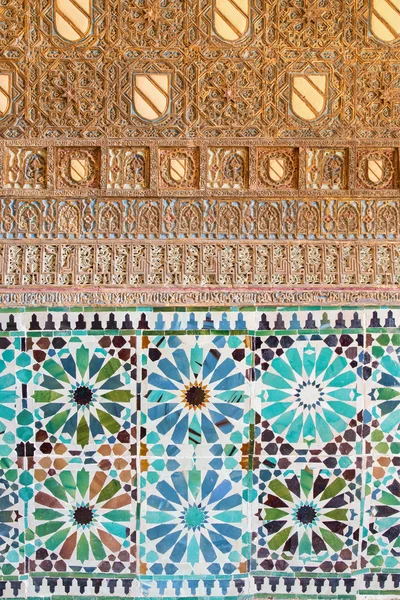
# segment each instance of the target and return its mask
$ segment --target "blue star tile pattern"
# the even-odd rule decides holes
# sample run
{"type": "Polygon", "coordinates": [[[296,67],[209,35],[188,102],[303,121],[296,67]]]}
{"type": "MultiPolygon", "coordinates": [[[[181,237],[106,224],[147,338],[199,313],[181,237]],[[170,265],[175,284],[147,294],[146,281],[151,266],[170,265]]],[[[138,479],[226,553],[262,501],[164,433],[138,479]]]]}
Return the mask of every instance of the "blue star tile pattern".
{"type": "Polygon", "coordinates": [[[251,340],[249,336],[199,335],[170,336],[146,337],[143,361],[147,374],[142,383],[143,406],[146,419],[147,435],[146,442],[153,453],[163,448],[168,452],[177,452],[190,453],[192,449],[204,452],[217,445],[223,449],[230,445],[239,446],[245,442],[247,429],[246,420],[250,407],[249,386],[252,374],[251,365],[251,340]]]}
{"type": "Polygon", "coordinates": [[[171,310],[141,307],[136,309],[44,310],[0,315],[0,597],[63,599],[69,597],[195,598],[252,598],[255,594],[286,600],[303,596],[322,597],[328,600],[394,597],[400,585],[400,420],[399,416],[400,364],[400,309],[319,309],[309,306],[296,312],[272,308],[171,310]]]}
{"type": "Polygon", "coordinates": [[[247,527],[248,514],[248,506],[245,500],[246,473],[238,465],[228,470],[220,457],[196,462],[186,458],[180,461],[172,459],[150,462],[142,474],[143,479],[141,505],[141,560],[147,572],[157,575],[229,575],[246,572],[249,555],[250,534],[247,527]]]}
{"type": "Polygon", "coordinates": [[[256,401],[263,423],[262,430],[264,439],[269,442],[268,450],[270,454],[274,445],[278,447],[277,439],[288,448],[295,450],[322,448],[329,454],[337,452],[340,445],[340,452],[348,454],[355,451],[357,440],[357,416],[362,410],[362,380],[359,376],[361,369],[363,338],[361,334],[352,335],[340,334],[291,336],[287,335],[270,335],[264,338],[256,338],[256,364],[257,368],[256,401]]]}

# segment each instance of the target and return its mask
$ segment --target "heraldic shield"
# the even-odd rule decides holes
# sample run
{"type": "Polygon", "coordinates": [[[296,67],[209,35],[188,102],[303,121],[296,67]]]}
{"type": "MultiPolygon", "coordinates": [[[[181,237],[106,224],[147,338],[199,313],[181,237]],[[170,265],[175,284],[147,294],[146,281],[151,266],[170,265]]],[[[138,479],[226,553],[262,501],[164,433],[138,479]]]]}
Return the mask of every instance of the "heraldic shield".
{"type": "Polygon", "coordinates": [[[83,158],[71,158],[70,163],[70,175],[71,179],[77,183],[81,183],[85,181],[88,177],[89,173],[89,167],[87,159],[83,158]]]}
{"type": "Polygon", "coordinates": [[[382,159],[376,158],[378,159],[368,159],[367,164],[367,176],[370,182],[374,184],[380,183],[383,178],[384,172],[384,165],[382,159]]]}
{"type": "Polygon", "coordinates": [[[0,71],[0,118],[4,117],[10,112],[11,106],[12,77],[10,73],[5,73],[0,71]]]}
{"type": "Polygon", "coordinates": [[[54,14],[54,23],[55,29],[58,35],[69,42],[78,42],[86,37],[92,27],[92,0],[53,0],[54,14]]]}
{"type": "Polygon", "coordinates": [[[268,158],[268,174],[270,178],[273,182],[278,183],[283,179],[286,174],[286,161],[285,157],[278,157],[280,158],[273,157],[268,158]]]}
{"type": "Polygon", "coordinates": [[[375,37],[383,42],[392,42],[397,40],[400,35],[400,0],[370,0],[370,13],[369,17],[370,21],[370,28],[372,33],[375,37]]]}
{"type": "Polygon", "coordinates": [[[170,176],[175,182],[180,183],[185,179],[187,170],[187,161],[185,157],[179,158],[171,158],[169,162],[169,166],[170,176]]]}
{"type": "Polygon", "coordinates": [[[290,103],[292,112],[299,118],[306,121],[312,121],[323,115],[327,107],[328,85],[328,78],[327,74],[316,74],[302,73],[304,74],[292,75],[290,90],[290,103]]]}
{"type": "Polygon", "coordinates": [[[142,74],[134,74],[133,85],[133,107],[135,112],[139,117],[148,121],[157,121],[161,119],[168,113],[171,102],[171,78],[170,74],[164,73],[146,73],[142,74]]]}
{"type": "Polygon", "coordinates": [[[250,16],[250,0],[213,0],[213,29],[216,34],[225,41],[234,42],[239,40],[246,36],[249,30],[250,16]]]}

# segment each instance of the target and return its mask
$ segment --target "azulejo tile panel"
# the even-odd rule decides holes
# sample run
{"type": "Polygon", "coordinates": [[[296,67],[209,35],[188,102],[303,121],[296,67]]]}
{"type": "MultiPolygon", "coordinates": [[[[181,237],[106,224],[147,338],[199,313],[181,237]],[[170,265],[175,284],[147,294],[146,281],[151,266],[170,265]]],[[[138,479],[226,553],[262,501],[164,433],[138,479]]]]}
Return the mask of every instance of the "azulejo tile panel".
{"type": "Polygon", "coordinates": [[[182,597],[249,598],[259,594],[283,599],[304,595],[328,598],[396,597],[399,584],[399,538],[400,522],[398,385],[400,308],[299,307],[295,308],[156,309],[145,307],[101,310],[35,308],[0,312],[0,425],[0,595],[6,598],[101,597],[166,598],[182,597]]]}
{"type": "Polygon", "coordinates": [[[29,393],[33,403],[33,410],[36,421],[36,441],[42,442],[51,451],[52,444],[58,442],[72,448],[91,448],[103,443],[120,443],[129,444],[136,413],[135,409],[136,393],[131,381],[135,381],[136,369],[136,360],[135,337],[114,336],[92,337],[81,339],[76,335],[68,338],[54,337],[32,338],[28,340],[28,350],[32,357],[32,377],[29,389],[29,393]]]}
{"type": "Polygon", "coordinates": [[[248,472],[242,469],[235,458],[214,456],[195,460],[188,458],[180,459],[158,459],[141,462],[142,480],[140,535],[141,539],[141,572],[156,575],[169,575],[171,579],[176,575],[208,576],[225,576],[247,572],[247,565],[250,554],[251,535],[248,526],[248,472]]]}
{"type": "Polygon", "coordinates": [[[256,559],[256,568],[268,571],[286,571],[310,573],[342,573],[358,571],[358,541],[360,536],[361,484],[361,471],[357,466],[357,462],[348,457],[331,457],[324,459],[319,458],[306,464],[298,464],[294,461],[272,458],[270,462],[266,461],[255,471],[259,489],[257,517],[254,522],[257,552],[256,559]]]}
{"type": "Polygon", "coordinates": [[[131,468],[130,459],[120,458],[100,460],[97,464],[77,464],[59,457],[46,456],[40,459],[34,471],[34,508],[31,518],[31,526],[34,536],[34,550],[30,562],[31,573],[130,573],[135,571],[135,503],[132,497],[134,488],[132,482],[135,475],[131,468]]]}
{"type": "Polygon", "coordinates": [[[256,387],[256,394],[258,413],[261,418],[261,443],[267,455],[283,452],[279,444],[284,444],[286,454],[290,452],[298,453],[303,450],[322,450],[328,454],[346,454],[355,453],[359,444],[358,418],[362,419],[363,401],[363,384],[362,375],[364,337],[362,333],[335,333],[294,335],[269,335],[263,338],[255,337],[256,387]]]}
{"type": "Polygon", "coordinates": [[[248,449],[248,438],[250,402],[249,384],[252,379],[251,356],[251,336],[233,335],[197,335],[142,337],[142,409],[146,424],[146,443],[149,453],[159,455],[161,451],[173,455],[189,456],[198,450],[203,454],[220,454],[234,448],[240,449],[244,443],[248,449]]]}

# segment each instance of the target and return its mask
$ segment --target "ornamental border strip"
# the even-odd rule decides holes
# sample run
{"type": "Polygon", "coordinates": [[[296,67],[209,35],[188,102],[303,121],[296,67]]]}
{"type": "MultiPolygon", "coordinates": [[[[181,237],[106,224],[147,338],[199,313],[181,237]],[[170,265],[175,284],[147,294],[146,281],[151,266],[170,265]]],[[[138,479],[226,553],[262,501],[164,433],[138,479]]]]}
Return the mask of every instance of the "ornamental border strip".
{"type": "Polygon", "coordinates": [[[368,198],[351,197],[300,198],[244,197],[239,199],[231,197],[198,198],[182,197],[165,198],[153,196],[132,198],[114,197],[58,198],[4,197],[0,198],[0,240],[19,243],[23,240],[33,243],[37,240],[61,240],[61,242],[77,240],[82,244],[96,240],[129,240],[146,241],[159,239],[183,244],[184,240],[217,241],[244,240],[280,242],[287,241],[339,241],[376,240],[380,243],[398,239],[400,231],[399,197],[368,198]]]}
{"type": "Polygon", "coordinates": [[[134,332],[138,335],[149,335],[149,331],[163,332],[186,333],[191,335],[208,334],[213,335],[220,331],[251,332],[260,336],[269,335],[273,332],[310,333],[317,331],[332,333],[346,330],[351,331],[396,330],[400,328],[400,304],[390,308],[381,306],[361,306],[356,310],[350,306],[279,306],[246,306],[242,307],[212,306],[171,306],[167,308],[141,305],[136,306],[90,307],[78,306],[69,309],[65,307],[35,306],[0,309],[0,335],[25,335],[36,337],[43,332],[54,332],[61,336],[78,331],[82,334],[97,335],[105,331],[134,332]]]}
{"type": "Polygon", "coordinates": [[[115,288],[105,291],[104,287],[93,289],[71,289],[59,287],[52,290],[34,289],[27,291],[13,286],[9,288],[0,287],[0,307],[40,307],[44,306],[61,307],[103,307],[107,310],[114,306],[127,307],[136,305],[161,307],[170,306],[191,307],[194,303],[198,307],[218,306],[225,307],[230,305],[241,307],[249,305],[258,306],[292,306],[313,304],[335,306],[345,303],[355,303],[360,307],[375,304],[395,305],[400,303],[400,292],[399,288],[385,289],[336,289],[330,290],[325,288],[313,289],[298,286],[297,290],[285,289],[280,286],[275,289],[254,290],[250,288],[230,290],[195,289],[175,288],[170,285],[168,289],[158,288],[150,290],[140,290],[115,288]]]}
{"type": "MultiPolygon", "coordinates": [[[[316,599],[354,600],[360,598],[386,599],[398,597],[399,575],[394,573],[374,572],[375,573],[353,574],[347,577],[339,576],[303,576],[271,574],[250,574],[234,579],[205,579],[193,577],[179,580],[178,586],[188,594],[183,596],[202,599],[209,597],[226,600],[264,598],[267,593],[269,598],[287,599],[289,593],[292,600],[298,600],[307,592],[309,598],[316,599]],[[207,585],[208,595],[198,595],[199,591],[206,591],[203,585],[207,585]],[[248,578],[247,590],[243,589],[248,578]],[[358,581],[360,585],[359,589],[355,589],[358,581]]],[[[107,600],[122,596],[134,599],[143,598],[161,598],[168,600],[176,598],[168,582],[160,578],[149,579],[145,576],[116,578],[111,576],[95,577],[88,575],[83,577],[55,575],[32,577],[36,593],[40,593],[46,597],[51,594],[54,600],[64,600],[71,598],[71,592],[88,600],[94,600],[100,593],[103,600],[107,600]],[[150,583],[139,590],[138,583],[150,583]],[[129,591],[134,592],[130,596],[129,591]]],[[[28,593],[18,594],[28,585],[28,578],[13,581],[7,580],[0,581],[0,598],[14,598],[18,600],[33,600],[38,597],[28,593]]]]}
{"type": "MultiPolygon", "coordinates": [[[[286,197],[294,198],[305,196],[310,198],[338,196],[389,198],[398,197],[400,186],[400,158],[399,154],[400,140],[395,138],[372,140],[341,138],[328,139],[312,138],[305,140],[301,138],[212,138],[208,140],[193,138],[189,140],[154,138],[144,138],[54,139],[40,137],[14,140],[0,140],[0,186],[3,197],[45,198],[49,196],[60,197],[143,197],[244,198],[251,196],[259,198],[286,197]],[[119,189],[108,186],[111,149],[146,151],[143,166],[146,171],[146,185],[142,187],[119,189]],[[46,151],[44,159],[45,170],[42,185],[25,188],[11,187],[7,183],[8,150],[17,149],[32,153],[42,150],[46,151]],[[207,150],[228,149],[231,156],[239,156],[241,151],[246,152],[240,167],[243,172],[243,181],[238,185],[211,186],[207,181],[209,155],[207,150]],[[307,185],[307,151],[324,150],[341,154],[340,181],[322,186],[307,185]],[[289,151],[296,151],[296,159],[291,168],[296,172],[296,183],[284,185],[284,177],[279,184],[260,184],[262,152],[280,151],[284,154],[289,151]],[[188,182],[185,176],[179,181],[161,183],[162,150],[174,153],[184,152],[196,154],[193,166],[196,175],[193,181],[188,182]],[[362,167],[361,162],[368,155],[379,153],[385,158],[384,151],[391,152],[393,175],[390,186],[382,185],[383,179],[373,183],[365,181],[363,185],[358,174],[362,167]],[[60,171],[69,168],[65,161],[74,150],[91,150],[93,155],[93,182],[60,181],[60,171]]],[[[315,163],[322,172],[323,156],[314,156],[315,163]]],[[[13,169],[22,169],[22,165],[14,165],[13,169]]]]}
{"type": "MultiPolygon", "coordinates": [[[[164,286],[185,292],[219,289],[232,293],[250,291],[260,293],[276,286],[283,290],[288,286],[313,290],[320,288],[327,290],[363,290],[363,294],[381,289],[395,291],[400,281],[400,243],[388,240],[384,244],[373,240],[323,242],[312,240],[308,242],[236,241],[213,241],[203,240],[174,243],[166,240],[117,242],[89,242],[83,245],[76,239],[70,243],[26,240],[18,244],[3,241],[0,245],[0,285],[3,289],[12,286],[15,292],[19,286],[38,291],[35,286],[48,286],[49,290],[60,285],[72,290],[74,286],[80,286],[80,290],[96,291],[98,286],[120,287],[120,291],[149,292],[152,288],[158,291],[164,286]]],[[[191,297],[190,303],[201,301],[191,297]]]]}

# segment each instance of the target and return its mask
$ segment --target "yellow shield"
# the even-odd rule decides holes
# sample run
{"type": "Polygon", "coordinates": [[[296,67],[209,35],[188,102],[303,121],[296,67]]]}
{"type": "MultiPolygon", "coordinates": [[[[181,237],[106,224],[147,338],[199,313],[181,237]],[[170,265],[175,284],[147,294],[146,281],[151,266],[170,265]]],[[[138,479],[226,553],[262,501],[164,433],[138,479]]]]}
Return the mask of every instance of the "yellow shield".
{"type": "Polygon", "coordinates": [[[400,32],[400,0],[370,0],[370,11],[369,18],[371,31],[374,36],[383,42],[392,42],[399,38],[400,32]]]}
{"type": "Polygon", "coordinates": [[[9,73],[0,72],[0,119],[7,115],[10,111],[11,107],[11,103],[12,81],[11,74],[9,73]]]}
{"type": "Polygon", "coordinates": [[[135,112],[139,117],[148,121],[157,121],[163,118],[167,113],[170,107],[171,97],[171,85],[170,74],[162,73],[147,73],[145,74],[134,74],[133,87],[133,107],[135,112]]]}
{"type": "Polygon", "coordinates": [[[169,162],[169,166],[170,176],[174,181],[178,183],[183,181],[186,176],[186,158],[182,157],[183,158],[171,158],[169,162]]]}
{"type": "Polygon", "coordinates": [[[92,0],[53,0],[54,4],[54,23],[55,29],[58,35],[69,42],[77,42],[83,39],[90,32],[92,25],[92,0]]]}
{"type": "Polygon", "coordinates": [[[269,176],[272,181],[277,182],[281,181],[285,174],[285,160],[282,156],[282,158],[269,158],[268,163],[268,172],[269,176]]]}
{"type": "Polygon", "coordinates": [[[306,73],[299,75],[293,75],[291,79],[290,99],[291,109],[294,114],[301,119],[307,121],[312,121],[320,117],[325,111],[327,106],[328,84],[328,76],[325,74],[311,74],[306,73]]]}
{"type": "Polygon", "coordinates": [[[246,36],[249,32],[250,14],[250,0],[213,0],[213,29],[216,34],[224,40],[228,42],[234,42],[239,40],[246,36]]]}
{"type": "Polygon", "coordinates": [[[382,180],[384,173],[383,160],[379,159],[367,159],[367,176],[370,182],[374,184],[378,183],[382,180]]]}
{"type": "Polygon", "coordinates": [[[84,158],[72,158],[70,161],[70,173],[71,179],[77,183],[80,183],[84,181],[88,178],[89,170],[88,161],[84,158]]]}

